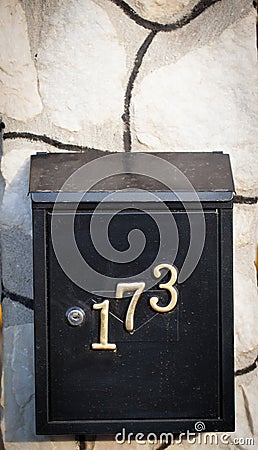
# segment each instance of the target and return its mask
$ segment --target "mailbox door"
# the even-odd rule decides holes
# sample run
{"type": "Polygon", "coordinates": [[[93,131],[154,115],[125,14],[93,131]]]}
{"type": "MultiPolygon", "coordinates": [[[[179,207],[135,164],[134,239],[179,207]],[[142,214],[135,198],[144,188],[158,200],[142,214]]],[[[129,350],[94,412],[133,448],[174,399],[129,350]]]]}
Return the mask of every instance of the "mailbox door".
{"type": "MultiPolygon", "coordinates": [[[[63,271],[55,255],[50,232],[53,212],[40,211],[44,238],[44,252],[41,244],[41,257],[35,270],[45,267],[46,272],[43,302],[36,306],[37,428],[38,433],[93,433],[115,433],[121,431],[121,427],[130,425],[130,431],[153,432],[176,432],[191,429],[197,420],[203,421],[207,429],[232,429],[233,389],[232,376],[225,378],[225,361],[227,356],[229,367],[232,362],[232,327],[229,327],[230,338],[228,345],[224,343],[225,320],[232,320],[232,309],[230,287],[227,283],[221,261],[224,251],[221,247],[222,229],[222,214],[217,210],[205,210],[206,236],[202,255],[194,271],[186,281],[174,285],[178,292],[177,303],[173,311],[158,313],[150,305],[150,297],[157,296],[162,306],[170,302],[170,292],[159,287],[169,281],[169,273],[157,280],[151,288],[141,294],[134,312],[134,332],[128,332],[125,322],[132,295],[117,300],[115,292],[87,292],[76,285],[63,271]],[[100,304],[108,299],[108,341],[116,346],[116,351],[97,350],[92,345],[100,341],[101,311],[93,308],[94,304],[100,304]],[[67,320],[67,311],[72,307],[79,307],[86,314],[82,326],[71,326],[67,320]],[[228,299],[224,299],[223,286],[230,294],[228,299]],[[228,400],[228,410],[225,409],[225,399],[228,400]],[[225,394],[225,385],[229,390],[225,394]]],[[[118,281],[125,280],[128,274],[137,276],[139,270],[149,266],[155,259],[159,244],[158,231],[147,213],[132,211],[119,212],[114,218],[110,227],[110,241],[122,252],[126,247],[126,237],[132,228],[142,229],[146,238],[146,246],[137,261],[127,264],[111,263],[98,255],[90,239],[90,228],[91,211],[79,211],[75,219],[75,237],[80,252],[91,265],[104,274],[117,277],[118,281]]],[[[179,247],[175,261],[167,260],[158,263],[172,263],[180,271],[188,251],[190,235],[188,216],[184,211],[174,211],[173,215],[179,234],[179,247]]],[[[70,215],[69,211],[61,213],[59,219],[65,222],[70,215]]],[[[104,218],[99,212],[99,222],[104,218]]],[[[187,214],[200,214],[194,211],[187,214]]]]}

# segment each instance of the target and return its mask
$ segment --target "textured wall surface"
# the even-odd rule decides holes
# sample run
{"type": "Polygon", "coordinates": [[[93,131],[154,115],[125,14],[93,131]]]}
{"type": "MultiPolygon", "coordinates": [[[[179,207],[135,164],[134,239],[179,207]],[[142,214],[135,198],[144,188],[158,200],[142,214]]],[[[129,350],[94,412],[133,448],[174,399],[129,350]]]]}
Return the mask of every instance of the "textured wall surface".
{"type": "MultiPolygon", "coordinates": [[[[53,152],[78,151],[94,148],[112,151],[223,151],[231,156],[237,194],[234,211],[234,243],[236,398],[237,427],[235,432],[230,434],[229,448],[256,448],[238,439],[253,438],[258,447],[258,414],[257,403],[258,381],[257,357],[258,345],[258,318],[255,258],[257,235],[257,144],[258,138],[257,115],[257,81],[255,10],[251,0],[149,0],[62,0],[0,0],[0,113],[5,124],[1,168],[1,241],[4,321],[3,326],[2,428],[3,446],[6,450],[90,449],[147,448],[157,450],[166,446],[154,443],[122,445],[112,442],[77,442],[76,437],[62,438],[35,436],[34,424],[33,327],[31,213],[28,191],[29,157],[39,151],[53,152]]],[[[201,446],[182,442],[178,448],[185,449],[201,446]]],[[[226,447],[221,442],[204,448],[221,449],[226,447]]]]}

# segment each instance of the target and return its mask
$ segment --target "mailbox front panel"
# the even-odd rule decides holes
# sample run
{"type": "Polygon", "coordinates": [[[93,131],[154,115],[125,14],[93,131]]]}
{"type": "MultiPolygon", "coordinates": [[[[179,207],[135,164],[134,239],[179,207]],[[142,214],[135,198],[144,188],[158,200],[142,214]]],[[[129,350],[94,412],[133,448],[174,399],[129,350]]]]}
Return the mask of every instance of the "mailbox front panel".
{"type": "MultiPolygon", "coordinates": [[[[205,210],[206,237],[202,254],[198,264],[189,278],[183,283],[176,282],[173,287],[177,292],[177,303],[173,310],[159,313],[150,306],[151,297],[158,297],[160,306],[164,307],[169,304],[171,293],[159,285],[169,283],[170,272],[155,281],[151,288],[141,293],[134,311],[134,331],[130,332],[126,323],[127,312],[131,304],[133,292],[128,292],[118,299],[115,292],[97,291],[93,294],[82,289],[70,280],[60,266],[53,248],[50,229],[53,211],[41,209],[34,211],[34,229],[35,273],[45,273],[44,281],[35,284],[35,290],[38,294],[35,310],[36,318],[36,373],[37,433],[42,434],[63,434],[67,433],[100,434],[120,432],[122,426],[129,426],[131,432],[174,432],[194,430],[195,421],[204,421],[207,430],[230,430],[233,426],[232,321],[232,262],[226,255],[232,250],[231,233],[231,211],[205,210]],[[108,342],[116,346],[116,350],[97,350],[93,345],[100,342],[102,309],[97,309],[93,306],[108,301],[109,308],[108,317],[108,342]],[[67,319],[67,311],[73,307],[78,307],[84,312],[84,322],[79,326],[71,326],[67,319]],[[228,237],[224,241],[225,229],[228,237]]],[[[128,243],[126,239],[131,229],[141,229],[146,238],[146,245],[137,262],[125,264],[111,263],[98,255],[90,239],[90,222],[92,211],[77,211],[74,224],[75,237],[80,252],[92,267],[105,274],[125,281],[128,274],[135,277],[136,282],[144,282],[138,274],[154,261],[159,243],[159,238],[155,224],[147,213],[127,210],[119,213],[112,220],[109,232],[110,242],[120,251],[125,250],[128,243]]],[[[175,261],[171,261],[169,253],[159,264],[171,263],[180,271],[187,254],[190,239],[189,220],[185,211],[172,211],[179,235],[179,246],[175,261]]],[[[69,209],[59,214],[58,220],[62,223],[69,219],[69,209]]],[[[158,219],[166,221],[166,212],[155,212],[158,219]]],[[[98,215],[100,223],[108,212],[98,215]]],[[[201,214],[194,211],[187,214],[201,214]]]]}

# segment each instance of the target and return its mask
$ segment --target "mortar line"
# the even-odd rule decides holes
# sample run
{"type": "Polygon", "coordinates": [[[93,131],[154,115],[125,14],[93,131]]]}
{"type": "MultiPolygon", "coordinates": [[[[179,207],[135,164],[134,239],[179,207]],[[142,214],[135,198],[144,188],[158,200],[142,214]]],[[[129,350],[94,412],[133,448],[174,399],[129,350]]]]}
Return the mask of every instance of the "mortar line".
{"type": "Polygon", "coordinates": [[[93,150],[98,152],[102,154],[110,151],[106,150],[102,150],[91,147],[86,146],[82,146],[74,144],[64,143],[60,141],[54,139],[44,134],[43,135],[26,132],[20,132],[10,131],[12,132],[7,132],[2,135],[4,140],[24,139],[26,140],[43,142],[51,146],[61,149],[71,151],[81,152],[93,150]]]}
{"type": "Polygon", "coordinates": [[[168,444],[166,443],[162,444],[161,445],[161,446],[156,449],[159,450],[164,450],[168,448],[171,444],[171,443],[168,444]]]}
{"type": "MultiPolygon", "coordinates": [[[[41,135],[28,132],[19,132],[11,131],[9,132],[3,133],[3,140],[10,140],[21,139],[42,142],[54,147],[65,150],[81,152],[88,151],[96,151],[102,154],[105,153],[114,153],[107,150],[102,150],[91,147],[76,145],[78,144],[72,144],[64,143],[60,141],[54,139],[46,135],[41,135]]],[[[249,196],[235,195],[233,200],[235,204],[257,204],[258,200],[258,196],[253,197],[249,196]]],[[[2,121],[0,128],[4,130],[4,124],[2,121]]],[[[136,76],[133,80],[135,81],[136,76]]]]}
{"type": "Polygon", "coordinates": [[[17,302],[21,304],[27,308],[31,310],[34,310],[33,299],[16,293],[12,292],[5,288],[3,284],[2,283],[2,288],[1,301],[2,299],[2,302],[5,297],[15,302],[17,302]]]}
{"type": "Polygon", "coordinates": [[[86,445],[85,438],[86,437],[82,436],[78,435],[80,436],[75,437],[77,442],[78,442],[78,450],[86,450],[86,445]]]}
{"type": "Polygon", "coordinates": [[[236,370],[235,375],[236,377],[244,375],[253,371],[257,368],[258,364],[258,354],[257,356],[253,363],[246,367],[241,369],[236,370]]]}
{"type": "Polygon", "coordinates": [[[236,204],[257,204],[258,198],[257,196],[253,197],[242,196],[240,195],[235,195],[233,201],[236,204]]]}
{"type": "Polygon", "coordinates": [[[137,52],[132,71],[130,75],[126,90],[124,104],[124,113],[122,117],[124,124],[124,133],[123,137],[124,143],[124,152],[131,152],[131,146],[132,142],[131,135],[130,110],[131,103],[132,93],[134,87],[134,83],[136,79],[144,57],[149,47],[157,33],[157,31],[151,31],[145,39],[143,43],[137,52]]]}
{"type": "Polygon", "coordinates": [[[125,14],[136,23],[141,26],[147,29],[158,32],[158,31],[169,32],[181,28],[189,23],[196,18],[201,14],[208,8],[221,0],[200,0],[193,8],[189,13],[189,14],[184,16],[180,19],[168,24],[164,24],[146,19],[143,18],[137,14],[138,13],[123,0],[109,0],[113,3],[122,9],[125,14]]]}

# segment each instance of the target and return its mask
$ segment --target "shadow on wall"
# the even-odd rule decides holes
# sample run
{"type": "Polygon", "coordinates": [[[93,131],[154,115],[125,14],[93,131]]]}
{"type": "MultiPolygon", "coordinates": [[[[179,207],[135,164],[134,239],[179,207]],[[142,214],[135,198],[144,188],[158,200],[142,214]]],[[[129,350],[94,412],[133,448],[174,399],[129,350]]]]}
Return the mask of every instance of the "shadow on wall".
{"type": "MultiPolygon", "coordinates": [[[[3,172],[8,174],[2,209],[2,224],[1,237],[3,268],[2,276],[4,287],[3,313],[4,319],[3,337],[4,345],[3,364],[4,368],[2,382],[4,397],[2,404],[4,419],[3,425],[5,442],[26,442],[26,448],[30,449],[30,444],[39,441],[50,441],[49,437],[35,436],[35,418],[34,379],[34,344],[33,311],[22,304],[25,300],[32,301],[32,265],[31,211],[30,200],[28,193],[29,168],[30,164],[29,157],[19,165],[19,170],[15,172],[9,168],[14,165],[11,154],[7,154],[3,166],[3,172]]],[[[59,438],[55,441],[63,441],[68,438],[59,438]]],[[[0,440],[0,449],[4,447],[0,440]]]]}
{"type": "MultiPolygon", "coordinates": [[[[3,365],[4,369],[2,382],[4,393],[4,400],[3,404],[5,437],[5,441],[24,441],[31,440],[34,435],[34,408],[33,339],[32,311],[12,300],[4,297],[3,304],[3,311],[4,321],[3,336],[4,346],[3,365]]],[[[4,288],[2,293],[6,295],[9,290],[18,296],[25,296],[32,297],[32,249],[30,199],[28,193],[29,158],[22,162],[23,155],[14,155],[6,153],[3,163],[3,173],[6,178],[6,186],[3,198],[1,219],[2,225],[1,236],[2,258],[3,264],[2,277],[4,288]],[[17,172],[13,169],[19,167],[17,172]]]]}

